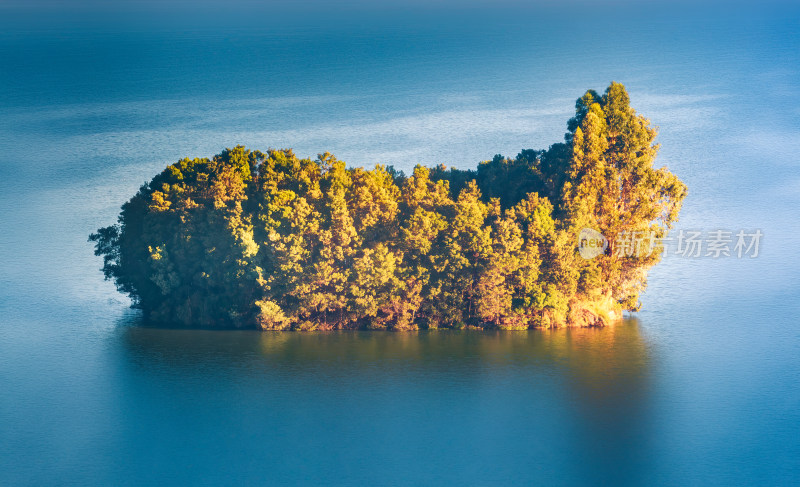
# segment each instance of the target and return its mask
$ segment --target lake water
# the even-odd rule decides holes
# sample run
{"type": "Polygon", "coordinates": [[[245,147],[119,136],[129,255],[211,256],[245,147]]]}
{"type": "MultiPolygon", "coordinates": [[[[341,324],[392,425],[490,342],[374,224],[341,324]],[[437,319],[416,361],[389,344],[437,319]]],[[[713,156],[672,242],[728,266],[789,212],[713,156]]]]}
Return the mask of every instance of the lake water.
{"type": "Polygon", "coordinates": [[[786,5],[633,9],[630,5],[560,10],[554,7],[489,9],[473,2],[456,15],[446,3],[379,8],[356,4],[308,13],[287,6],[253,11],[206,2],[188,14],[177,8],[145,10],[128,4],[97,12],[93,3],[44,15],[19,2],[4,7],[0,41],[0,484],[327,484],[786,485],[800,482],[800,264],[798,258],[800,187],[800,9],[786,5]],[[497,153],[514,156],[522,148],[543,148],[561,139],[576,98],[589,88],[603,90],[612,79],[627,84],[634,107],[660,127],[661,160],[691,188],[677,230],[762,231],[758,258],[668,256],[652,273],[642,310],[614,328],[523,332],[320,333],[316,334],[158,330],[141,327],[138,315],[101,275],[87,235],[115,221],[120,205],[165,165],[185,156],[209,156],[241,142],[252,148],[291,147],[303,157],[328,150],[352,165],[392,164],[407,171],[417,163],[471,167],[497,153]]]}

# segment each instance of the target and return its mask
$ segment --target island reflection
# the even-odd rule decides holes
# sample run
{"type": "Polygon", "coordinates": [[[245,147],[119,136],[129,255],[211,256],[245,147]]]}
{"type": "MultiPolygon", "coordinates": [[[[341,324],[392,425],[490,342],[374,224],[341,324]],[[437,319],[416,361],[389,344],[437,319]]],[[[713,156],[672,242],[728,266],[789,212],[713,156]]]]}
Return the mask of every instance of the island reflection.
{"type": "Polygon", "coordinates": [[[304,423],[317,415],[325,418],[313,433],[334,442],[343,434],[359,437],[360,428],[399,428],[393,435],[406,435],[409,449],[437,443],[442,434],[458,437],[462,428],[472,437],[485,438],[485,447],[531,455],[531,469],[551,468],[558,478],[576,482],[595,481],[598,476],[616,484],[645,481],[637,474],[647,470],[649,438],[647,430],[651,368],[650,350],[636,319],[628,318],[614,327],[521,331],[457,331],[383,332],[355,331],[309,333],[159,329],[136,326],[120,327],[127,358],[124,373],[133,377],[131,395],[146,396],[154,382],[159,391],[178,390],[181,396],[213,396],[220,409],[239,409],[243,403],[262,411],[248,423],[254,430],[264,429],[264,438],[300,421],[304,423]],[[402,425],[396,424],[402,410],[408,414],[402,425]],[[204,390],[211,377],[216,385],[213,391],[204,390]],[[281,418],[279,427],[268,418],[276,414],[281,418]]]}
{"type": "Polygon", "coordinates": [[[420,367],[474,368],[481,373],[489,369],[538,366],[561,371],[572,380],[587,402],[602,404],[610,394],[630,389],[635,384],[645,381],[649,361],[648,348],[635,318],[627,318],[617,325],[601,328],[574,328],[518,331],[442,330],[407,332],[363,331],[303,332],[219,331],[152,328],[140,325],[136,320],[121,328],[125,344],[132,359],[141,363],[150,362],[152,366],[181,368],[201,365],[240,366],[247,364],[261,372],[276,371],[300,374],[326,369],[331,374],[349,374],[370,373],[377,368],[414,370],[420,367]]]}

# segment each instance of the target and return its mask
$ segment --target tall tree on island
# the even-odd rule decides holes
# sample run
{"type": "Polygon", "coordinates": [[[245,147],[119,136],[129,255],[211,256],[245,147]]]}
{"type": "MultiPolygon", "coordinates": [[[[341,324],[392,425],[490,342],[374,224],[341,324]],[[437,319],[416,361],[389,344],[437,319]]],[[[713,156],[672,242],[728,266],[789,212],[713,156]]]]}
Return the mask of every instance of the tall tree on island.
{"type": "Polygon", "coordinates": [[[688,188],[665,168],[655,169],[653,165],[658,149],[655,140],[657,133],[648,120],[631,109],[629,95],[622,84],[613,82],[601,98],[593,91],[589,91],[576,102],[576,115],[568,125],[572,129],[565,138],[572,142],[572,158],[561,201],[563,226],[576,235],[583,228],[592,228],[603,234],[610,242],[605,254],[582,263],[581,274],[584,292],[592,291],[610,295],[627,310],[639,309],[638,295],[645,289],[647,271],[660,260],[662,250],[658,244],[676,220],[688,188]]]}

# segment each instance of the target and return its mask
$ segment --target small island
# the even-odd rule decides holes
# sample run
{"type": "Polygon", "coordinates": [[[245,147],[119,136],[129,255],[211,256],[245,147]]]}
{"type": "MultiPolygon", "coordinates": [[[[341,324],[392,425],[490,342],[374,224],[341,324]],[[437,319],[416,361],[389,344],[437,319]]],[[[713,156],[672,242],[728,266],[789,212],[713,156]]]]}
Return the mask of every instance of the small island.
{"type": "Polygon", "coordinates": [[[473,170],[416,166],[411,175],[378,164],[374,169],[350,168],[327,152],[316,159],[300,159],[290,150],[249,151],[240,145],[209,158],[184,159],[164,169],[123,206],[118,222],[91,235],[96,255],[104,257],[103,273],[142,310],[146,321],[162,325],[203,328],[284,330],[484,328],[517,329],[568,326],[604,326],[620,318],[623,310],[637,310],[649,269],[659,261],[663,250],[657,244],[673,226],[688,188],[666,168],[654,169],[656,129],[632,108],[624,86],[613,82],[602,95],[591,89],[576,102],[576,115],[568,121],[565,141],[543,150],[523,150],[513,159],[498,155],[473,170]],[[646,236],[635,249],[623,237],[646,236]],[[581,244],[595,245],[587,256],[581,244]]]}

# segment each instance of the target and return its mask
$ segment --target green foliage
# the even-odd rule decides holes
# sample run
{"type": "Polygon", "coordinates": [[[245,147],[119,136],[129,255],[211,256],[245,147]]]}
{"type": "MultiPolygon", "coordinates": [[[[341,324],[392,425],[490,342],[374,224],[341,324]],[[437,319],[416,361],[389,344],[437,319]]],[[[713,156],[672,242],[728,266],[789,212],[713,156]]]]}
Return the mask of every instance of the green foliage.
{"type": "Polygon", "coordinates": [[[629,97],[622,84],[612,83],[601,98],[592,90],[579,100],[576,117],[570,121],[571,133],[566,137],[572,143],[572,157],[560,201],[562,227],[574,233],[585,227],[595,229],[609,238],[610,244],[606,253],[590,261],[581,262],[581,291],[585,294],[608,294],[625,309],[638,310],[638,296],[645,289],[647,270],[660,260],[660,249],[628,256],[618,248],[620,235],[651,235],[655,238],[663,238],[677,219],[680,207],[687,191],[686,186],[665,168],[654,169],[653,165],[658,148],[654,142],[656,132],[647,119],[637,114],[629,105],[629,97]]]}
{"type": "Polygon", "coordinates": [[[660,259],[657,251],[645,256],[616,256],[613,236],[622,232],[647,231],[663,237],[676,219],[687,188],[671,172],[652,167],[656,153],[655,130],[631,108],[623,85],[613,82],[602,96],[591,90],[576,102],[576,116],[569,121],[566,141],[543,151],[523,150],[512,160],[499,155],[471,170],[416,167],[409,177],[392,167],[350,168],[327,152],[313,159],[300,159],[290,150],[250,151],[239,145],[211,159],[184,159],[166,168],[124,205],[117,224],[91,235],[96,254],[104,258],[103,272],[154,322],[210,328],[313,329],[372,328],[401,330],[444,327],[492,327],[505,329],[605,323],[622,309],[636,309],[648,269],[660,259]],[[584,227],[594,228],[613,240],[606,254],[586,261],[577,254],[577,234],[584,227]]]}

